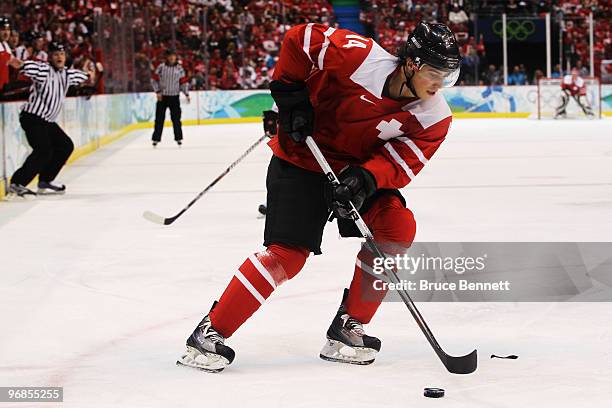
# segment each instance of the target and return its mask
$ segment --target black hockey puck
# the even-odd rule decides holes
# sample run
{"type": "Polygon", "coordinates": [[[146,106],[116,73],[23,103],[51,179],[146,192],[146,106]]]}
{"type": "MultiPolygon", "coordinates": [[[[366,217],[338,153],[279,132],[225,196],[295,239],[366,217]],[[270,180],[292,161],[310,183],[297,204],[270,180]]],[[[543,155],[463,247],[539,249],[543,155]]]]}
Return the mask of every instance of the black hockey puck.
{"type": "Polygon", "coordinates": [[[440,398],[444,397],[445,393],[444,389],[438,388],[425,388],[424,391],[424,395],[425,397],[434,398],[440,398]]]}
{"type": "Polygon", "coordinates": [[[263,215],[266,215],[267,210],[267,206],[263,204],[260,204],[258,208],[258,212],[263,215]]]}
{"type": "Polygon", "coordinates": [[[518,357],[517,355],[499,356],[493,354],[492,353],[491,358],[508,359],[518,359],[518,357]]]}

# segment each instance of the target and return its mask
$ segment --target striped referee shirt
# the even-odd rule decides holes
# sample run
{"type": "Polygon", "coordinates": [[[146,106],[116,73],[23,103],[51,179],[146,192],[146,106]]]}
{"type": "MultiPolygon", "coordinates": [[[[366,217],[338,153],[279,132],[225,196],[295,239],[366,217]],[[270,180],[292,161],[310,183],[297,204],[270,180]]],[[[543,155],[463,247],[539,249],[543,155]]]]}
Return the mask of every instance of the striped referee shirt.
{"type": "Polygon", "coordinates": [[[33,61],[26,61],[22,69],[22,73],[33,81],[30,91],[30,95],[27,103],[22,107],[22,111],[33,114],[49,122],[55,122],[60,113],[69,87],[79,85],[88,79],[88,74],[80,70],[64,68],[58,71],[48,63],[33,61]]]}
{"type": "Polygon", "coordinates": [[[184,69],[180,64],[168,65],[165,63],[161,63],[156,69],[152,77],[151,83],[154,91],[165,96],[177,96],[181,91],[188,96],[188,79],[184,69]]]}

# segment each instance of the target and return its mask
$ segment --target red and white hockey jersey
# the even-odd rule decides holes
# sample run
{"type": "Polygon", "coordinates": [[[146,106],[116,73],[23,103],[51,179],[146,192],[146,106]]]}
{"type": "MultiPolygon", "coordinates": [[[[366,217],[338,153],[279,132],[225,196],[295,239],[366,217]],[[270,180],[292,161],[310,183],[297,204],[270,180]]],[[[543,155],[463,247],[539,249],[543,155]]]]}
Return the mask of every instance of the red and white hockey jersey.
{"type": "Polygon", "coordinates": [[[32,50],[32,53],[26,46],[22,45],[15,49],[15,56],[23,61],[30,60],[42,62],[48,62],[48,55],[45,51],[41,50],[36,51],[32,50]]]}
{"type": "Polygon", "coordinates": [[[561,82],[561,88],[564,90],[568,90],[573,97],[577,95],[581,96],[586,95],[586,84],[584,80],[580,76],[576,75],[569,74],[564,76],[561,82]]]}
{"type": "Polygon", "coordinates": [[[11,59],[13,55],[10,47],[7,42],[0,41],[0,92],[6,83],[8,83],[9,77],[9,68],[8,63],[10,59],[11,59]]]}
{"type": "MultiPolygon", "coordinates": [[[[452,120],[451,112],[444,98],[438,93],[426,101],[415,98],[399,102],[382,95],[386,78],[398,68],[398,60],[371,39],[360,36],[350,31],[312,23],[296,26],[288,31],[282,45],[279,61],[275,68],[273,79],[289,83],[305,81],[310,92],[310,98],[315,110],[315,123],[313,136],[335,172],[350,164],[359,165],[370,171],[376,179],[378,188],[400,188],[406,186],[420,171],[444,140],[452,120]]],[[[277,138],[272,139],[269,143],[275,155],[304,169],[320,172],[320,168],[305,144],[296,144],[281,129],[277,138]]]]}

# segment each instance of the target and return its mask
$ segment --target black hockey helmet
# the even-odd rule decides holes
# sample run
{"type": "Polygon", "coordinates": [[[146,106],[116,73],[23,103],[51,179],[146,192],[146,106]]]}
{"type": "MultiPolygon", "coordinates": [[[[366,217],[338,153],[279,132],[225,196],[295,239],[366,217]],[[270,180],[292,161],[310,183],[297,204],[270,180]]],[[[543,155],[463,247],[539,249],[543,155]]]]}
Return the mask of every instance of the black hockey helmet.
{"type": "Polygon", "coordinates": [[[29,35],[28,33],[29,39],[30,41],[34,41],[40,38],[44,38],[44,34],[42,32],[34,31],[30,31],[29,35]]]}
{"type": "Polygon", "coordinates": [[[461,61],[461,57],[455,36],[451,30],[445,24],[420,22],[410,35],[407,41],[400,48],[397,55],[403,64],[409,57],[416,65],[420,69],[422,65],[426,65],[446,73],[443,86],[448,87],[453,86],[459,76],[459,72],[461,61]]]}
{"type": "Polygon", "coordinates": [[[11,22],[9,18],[8,17],[0,16],[0,29],[10,29],[11,27],[11,22]]]}
{"type": "Polygon", "coordinates": [[[59,52],[63,51],[65,52],[66,50],[63,44],[55,41],[52,41],[48,46],[48,50],[49,54],[53,53],[54,52],[59,52]]]}

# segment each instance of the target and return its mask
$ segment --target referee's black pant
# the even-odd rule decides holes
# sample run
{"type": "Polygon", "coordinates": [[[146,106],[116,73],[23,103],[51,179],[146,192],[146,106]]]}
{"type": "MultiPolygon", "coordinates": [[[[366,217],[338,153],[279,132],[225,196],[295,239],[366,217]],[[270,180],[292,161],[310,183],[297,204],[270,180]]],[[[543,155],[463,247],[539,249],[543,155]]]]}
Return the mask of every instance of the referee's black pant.
{"type": "Polygon", "coordinates": [[[45,182],[50,182],[54,180],[75,148],[73,143],[66,133],[56,123],[48,122],[37,116],[23,111],[20,116],[20,123],[25,132],[27,140],[33,150],[24,163],[12,176],[11,182],[17,184],[24,186],[28,185],[36,175],[39,175],[39,180],[45,182]]]}
{"type": "Polygon", "coordinates": [[[173,127],[175,140],[180,142],[183,138],[181,123],[181,111],[179,97],[178,95],[174,96],[169,96],[163,95],[161,101],[157,101],[154,132],[152,136],[153,141],[159,142],[161,139],[167,107],[170,109],[170,114],[173,127]]]}

